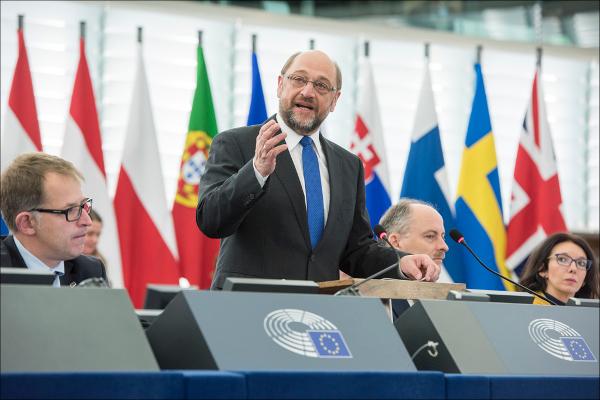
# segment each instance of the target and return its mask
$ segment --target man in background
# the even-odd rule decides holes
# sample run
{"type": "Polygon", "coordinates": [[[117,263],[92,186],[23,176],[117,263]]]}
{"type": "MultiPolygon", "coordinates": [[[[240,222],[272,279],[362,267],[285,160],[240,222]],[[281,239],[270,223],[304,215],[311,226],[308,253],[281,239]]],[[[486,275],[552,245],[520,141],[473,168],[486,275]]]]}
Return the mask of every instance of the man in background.
{"type": "Polygon", "coordinates": [[[0,240],[2,258],[1,263],[2,267],[25,268],[50,271],[56,275],[53,286],[60,287],[79,283],[88,278],[101,278],[106,281],[105,267],[99,259],[82,255],[86,233],[91,224],[92,200],[84,196],[81,191],[82,176],[71,163],[61,158],[43,153],[28,153],[17,157],[4,171],[0,179],[0,210],[12,234],[0,240]]]}
{"type": "Polygon", "coordinates": [[[448,248],[445,239],[445,231],[442,217],[432,205],[419,200],[404,198],[388,209],[379,222],[386,231],[388,235],[388,239],[394,247],[402,251],[414,254],[420,253],[429,255],[436,264],[441,266],[448,248]]]}
{"type": "Polygon", "coordinates": [[[102,234],[103,224],[102,218],[96,211],[92,209],[90,213],[90,217],[92,222],[86,233],[84,245],[83,254],[96,257],[100,259],[106,267],[106,261],[102,254],[98,251],[98,243],[102,234]]]}
{"type": "MultiPolygon", "coordinates": [[[[397,203],[390,207],[382,217],[380,223],[387,233],[389,242],[397,249],[409,253],[418,253],[427,254],[441,268],[448,247],[445,241],[445,232],[443,218],[431,204],[416,199],[403,198],[397,203]]],[[[396,318],[412,304],[406,300],[393,300],[392,306],[396,318]]]]}

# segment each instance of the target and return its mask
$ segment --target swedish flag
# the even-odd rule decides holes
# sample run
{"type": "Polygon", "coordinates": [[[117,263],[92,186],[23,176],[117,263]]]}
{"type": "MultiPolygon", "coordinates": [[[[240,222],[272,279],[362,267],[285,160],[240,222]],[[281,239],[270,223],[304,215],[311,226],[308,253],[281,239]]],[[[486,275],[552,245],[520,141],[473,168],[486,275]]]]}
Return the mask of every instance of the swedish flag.
{"type": "MultiPolygon", "coordinates": [[[[474,250],[489,267],[508,277],[505,262],[506,234],[502,213],[502,204],[495,146],[487,102],[484,83],[480,63],[475,64],[476,80],[475,93],[467,131],[457,192],[457,198],[455,206],[457,226],[474,250]]],[[[513,288],[506,286],[500,278],[484,270],[465,250],[461,249],[463,253],[463,262],[465,269],[465,282],[468,288],[503,290],[513,288]]]]}

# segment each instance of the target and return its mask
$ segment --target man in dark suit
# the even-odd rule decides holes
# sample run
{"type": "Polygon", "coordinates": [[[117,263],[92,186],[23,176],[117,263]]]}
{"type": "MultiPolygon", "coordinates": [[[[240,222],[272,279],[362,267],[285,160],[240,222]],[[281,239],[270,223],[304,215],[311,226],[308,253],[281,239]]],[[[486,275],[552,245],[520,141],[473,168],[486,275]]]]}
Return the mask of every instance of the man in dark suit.
{"type": "MultiPolygon", "coordinates": [[[[340,92],[342,81],[339,67],[322,51],[295,53],[285,64],[278,79],[279,113],[262,125],[238,128],[221,133],[215,137],[200,185],[197,224],[207,236],[222,239],[212,288],[220,290],[226,277],[245,277],[302,279],[318,281],[338,279],[338,268],[354,277],[366,277],[398,261],[395,251],[378,245],[373,238],[365,205],[364,171],[361,159],[322,136],[318,129],[329,113],[334,111],[340,92]]],[[[440,269],[427,255],[408,255],[402,252],[399,267],[389,273],[388,277],[437,281],[440,269]]]]}
{"type": "Polygon", "coordinates": [[[2,267],[23,268],[38,270],[48,270],[56,274],[54,286],[67,286],[94,277],[106,280],[105,267],[99,259],[82,255],[86,232],[91,223],[90,213],[92,208],[92,200],[83,196],[81,190],[81,182],[83,178],[71,163],[60,158],[42,153],[29,153],[17,157],[2,174],[0,185],[0,207],[3,216],[13,235],[3,237],[0,243],[0,258],[2,267]]]}

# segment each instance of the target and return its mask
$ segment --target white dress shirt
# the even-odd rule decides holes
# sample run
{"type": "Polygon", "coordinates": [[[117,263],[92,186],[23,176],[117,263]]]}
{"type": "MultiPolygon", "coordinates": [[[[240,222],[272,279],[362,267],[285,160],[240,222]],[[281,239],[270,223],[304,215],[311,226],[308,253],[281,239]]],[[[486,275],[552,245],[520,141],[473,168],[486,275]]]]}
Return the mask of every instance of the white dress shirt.
{"type": "MultiPolygon", "coordinates": [[[[65,269],[64,265],[64,261],[60,261],[56,266],[52,268],[48,267],[45,263],[35,256],[24,247],[17,238],[13,236],[16,246],[26,265],[28,269],[40,271],[49,271],[52,273],[58,272],[62,275],[64,275],[65,269]]],[[[58,274],[53,283],[53,287],[60,287],[60,282],[58,274]]]]}
{"type": "MultiPolygon", "coordinates": [[[[306,191],[303,171],[302,154],[303,148],[299,143],[303,136],[297,133],[287,126],[278,113],[275,118],[280,127],[282,132],[287,134],[285,141],[288,147],[292,160],[300,181],[302,189],[305,195],[304,199],[306,204],[306,191]]],[[[318,128],[317,131],[309,136],[313,142],[319,164],[320,177],[323,197],[324,213],[324,227],[327,221],[330,199],[330,190],[329,177],[326,159],[320,141],[320,132],[318,128]]],[[[268,177],[263,177],[253,164],[256,177],[261,187],[264,185],[268,177]]]]}

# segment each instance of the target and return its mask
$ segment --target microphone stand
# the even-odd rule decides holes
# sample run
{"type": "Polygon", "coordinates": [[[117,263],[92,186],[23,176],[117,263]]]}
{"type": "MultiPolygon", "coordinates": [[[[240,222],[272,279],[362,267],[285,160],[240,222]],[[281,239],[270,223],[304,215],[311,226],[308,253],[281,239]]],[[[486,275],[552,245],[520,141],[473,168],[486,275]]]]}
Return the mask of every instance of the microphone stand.
{"type": "Polygon", "coordinates": [[[397,262],[366,278],[360,282],[355,283],[348,287],[340,290],[335,293],[334,292],[334,296],[343,295],[360,296],[360,292],[356,289],[363,284],[391,270],[398,267],[399,263],[397,262]]]}
{"type": "Polygon", "coordinates": [[[467,244],[463,236],[459,233],[460,237],[454,234],[455,230],[453,230],[450,235],[456,242],[464,246],[477,261],[481,265],[487,270],[492,273],[522,289],[531,294],[547,302],[552,305],[558,305],[546,297],[541,295],[530,289],[510,279],[486,266],[483,262],[471,248],[467,244]]]}
{"type": "Polygon", "coordinates": [[[397,262],[370,276],[366,278],[362,281],[354,284],[344,289],[340,290],[334,294],[334,296],[343,295],[360,296],[360,293],[356,289],[363,284],[397,267],[401,279],[407,280],[409,279],[403,272],[399,266],[401,258],[397,249],[391,244],[387,238],[387,234],[382,226],[378,224],[375,227],[375,232],[378,238],[384,240],[390,247],[394,251],[397,256],[398,260],[397,262]]]}

